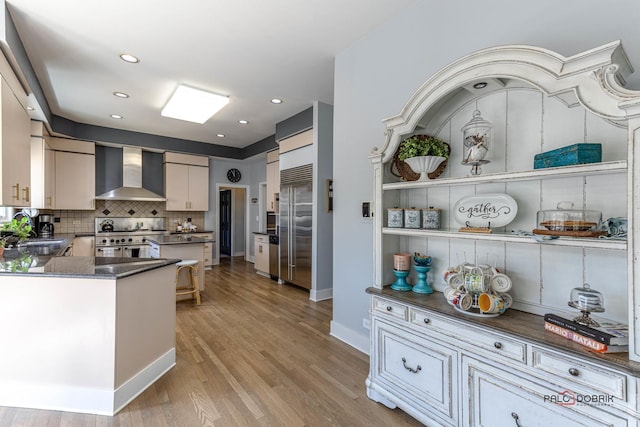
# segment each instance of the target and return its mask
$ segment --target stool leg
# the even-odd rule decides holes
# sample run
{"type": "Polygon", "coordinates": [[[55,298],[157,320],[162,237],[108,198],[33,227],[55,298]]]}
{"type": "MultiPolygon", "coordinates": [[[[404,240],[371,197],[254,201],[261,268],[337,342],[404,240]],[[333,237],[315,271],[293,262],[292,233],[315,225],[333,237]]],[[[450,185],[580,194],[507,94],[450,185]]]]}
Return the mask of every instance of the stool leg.
{"type": "Polygon", "coordinates": [[[196,265],[197,266],[193,266],[192,273],[192,281],[194,288],[194,295],[196,298],[196,305],[200,305],[201,301],[200,290],[198,278],[198,266],[196,265]]]}

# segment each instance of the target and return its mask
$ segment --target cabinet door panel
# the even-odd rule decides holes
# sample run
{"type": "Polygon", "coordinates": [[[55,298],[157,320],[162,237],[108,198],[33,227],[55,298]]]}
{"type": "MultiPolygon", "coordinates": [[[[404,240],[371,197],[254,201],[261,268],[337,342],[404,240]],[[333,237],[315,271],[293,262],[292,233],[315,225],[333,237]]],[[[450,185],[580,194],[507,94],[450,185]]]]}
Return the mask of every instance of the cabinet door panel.
{"type": "Polygon", "coordinates": [[[95,160],[94,155],[57,151],[55,153],[55,181],[56,191],[55,195],[56,209],[90,210],[94,209],[95,185],[95,160]]]}
{"type": "Polygon", "coordinates": [[[414,335],[374,318],[374,329],[376,344],[379,350],[380,357],[376,359],[377,365],[374,369],[376,380],[387,384],[387,389],[409,404],[421,406],[432,414],[442,418],[454,424],[457,417],[457,370],[456,366],[457,352],[433,342],[422,339],[414,335]]]}
{"type": "Polygon", "coordinates": [[[6,206],[30,206],[30,198],[27,197],[30,185],[30,160],[31,152],[30,129],[30,118],[4,79],[1,79],[2,127],[2,204],[6,206]]]}
{"type": "Polygon", "coordinates": [[[482,426],[487,427],[520,425],[530,427],[535,426],[542,427],[627,426],[627,419],[613,415],[597,408],[569,401],[564,405],[555,402],[564,402],[564,395],[569,396],[573,391],[547,389],[525,378],[511,373],[506,369],[499,369],[467,357],[462,356],[462,371],[464,388],[462,401],[470,403],[468,407],[463,405],[463,426],[482,426]]]}
{"type": "Polygon", "coordinates": [[[165,188],[166,206],[166,210],[175,211],[182,211],[187,210],[187,206],[189,189],[189,182],[188,165],[169,163],[165,163],[165,188]]]}
{"type": "Polygon", "coordinates": [[[188,176],[189,184],[189,210],[198,211],[207,211],[209,208],[209,187],[208,182],[209,178],[208,167],[193,166],[189,166],[189,178],[188,176]]]}

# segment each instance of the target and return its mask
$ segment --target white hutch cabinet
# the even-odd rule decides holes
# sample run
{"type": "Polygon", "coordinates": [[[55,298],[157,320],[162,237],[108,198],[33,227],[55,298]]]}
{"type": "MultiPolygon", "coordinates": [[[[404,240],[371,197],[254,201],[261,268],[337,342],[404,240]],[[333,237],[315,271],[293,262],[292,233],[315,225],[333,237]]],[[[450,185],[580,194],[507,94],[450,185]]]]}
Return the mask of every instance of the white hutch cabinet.
{"type": "MultiPolygon", "coordinates": [[[[385,120],[386,138],[384,146],[371,152],[374,174],[374,286],[367,290],[371,297],[371,325],[370,372],[367,379],[368,397],[391,407],[399,407],[427,425],[468,426],[640,426],[640,280],[635,279],[640,270],[640,193],[640,124],[640,93],[624,89],[625,78],[633,71],[619,41],[567,58],[548,50],[527,46],[505,46],[478,51],[450,64],[426,81],[413,95],[398,116],[385,120]],[[606,312],[602,317],[630,323],[630,353],[593,354],[577,344],[543,330],[543,315],[548,312],[574,317],[580,313],[567,306],[571,289],[587,283],[604,294],[606,312]],[[497,318],[482,318],[455,311],[442,296],[445,269],[464,261],[494,264],[513,279],[513,307],[497,318]],[[627,240],[563,237],[541,243],[511,230],[530,231],[536,227],[536,211],[555,208],[560,201],[571,201],[579,209],[601,210],[603,218],[628,217],[629,235],[627,240]],[[437,180],[403,182],[390,173],[390,164],[401,141],[412,134],[430,134],[449,142],[452,151],[445,171],[437,180]],[[489,234],[462,233],[451,213],[456,202],[467,195],[504,192],[517,200],[518,212],[514,222],[489,234]],[[427,253],[434,259],[428,278],[436,292],[428,295],[391,290],[394,252],[427,253]],[[472,177],[469,166],[462,165],[462,128],[477,108],[493,126],[493,141],[482,174],[472,177]],[[533,156],[538,153],[581,142],[602,143],[603,162],[559,168],[533,169],[533,156]],[[441,230],[386,228],[386,208],[432,207],[441,208],[441,230]]],[[[415,284],[415,271],[408,279],[415,284]]]]}

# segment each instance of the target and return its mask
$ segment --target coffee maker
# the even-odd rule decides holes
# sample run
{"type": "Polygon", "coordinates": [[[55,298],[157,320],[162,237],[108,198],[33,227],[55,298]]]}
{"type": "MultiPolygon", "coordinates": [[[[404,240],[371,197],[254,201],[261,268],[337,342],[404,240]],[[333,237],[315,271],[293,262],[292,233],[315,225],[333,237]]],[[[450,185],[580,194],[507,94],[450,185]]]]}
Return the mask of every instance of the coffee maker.
{"type": "Polygon", "coordinates": [[[42,238],[52,238],[54,235],[54,228],[52,215],[44,214],[43,216],[42,213],[39,217],[38,236],[42,238]]]}

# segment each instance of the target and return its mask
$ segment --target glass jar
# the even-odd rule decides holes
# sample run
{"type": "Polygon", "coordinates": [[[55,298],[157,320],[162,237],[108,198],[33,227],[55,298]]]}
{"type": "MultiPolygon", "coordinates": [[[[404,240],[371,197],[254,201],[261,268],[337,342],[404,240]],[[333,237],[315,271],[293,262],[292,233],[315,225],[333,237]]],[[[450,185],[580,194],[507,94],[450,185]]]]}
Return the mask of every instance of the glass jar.
{"type": "Polygon", "coordinates": [[[474,110],[472,119],[462,127],[464,148],[463,151],[463,163],[467,163],[471,164],[481,162],[486,156],[490,148],[491,138],[492,124],[483,118],[479,110],[474,110]]]}

